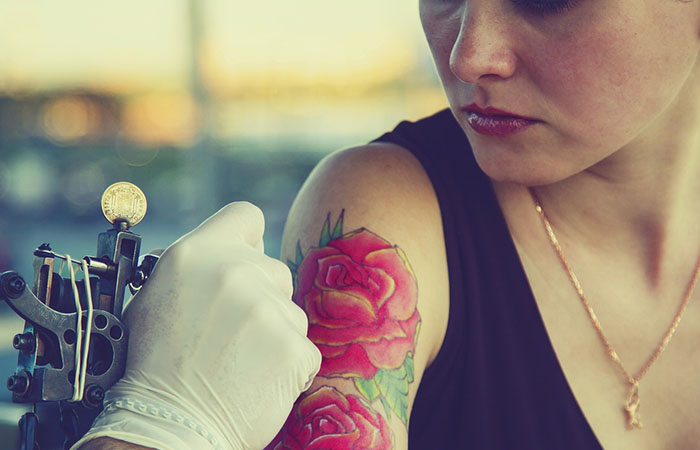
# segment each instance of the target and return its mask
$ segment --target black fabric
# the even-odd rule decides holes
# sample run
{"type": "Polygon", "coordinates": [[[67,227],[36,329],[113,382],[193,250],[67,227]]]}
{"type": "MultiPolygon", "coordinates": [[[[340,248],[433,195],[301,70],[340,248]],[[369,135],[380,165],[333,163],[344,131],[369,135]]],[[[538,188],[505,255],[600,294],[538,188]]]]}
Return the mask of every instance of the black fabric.
{"type": "Polygon", "coordinates": [[[467,138],[448,109],[415,123],[403,122],[376,141],[395,143],[411,151],[420,161],[431,180],[438,197],[443,223],[450,281],[450,307],[446,337],[437,358],[424,374],[413,408],[409,429],[409,450],[465,448],[472,449],[594,449],[601,448],[570,389],[553,350],[529,285],[488,177],[480,170],[474,158],[467,138]]]}

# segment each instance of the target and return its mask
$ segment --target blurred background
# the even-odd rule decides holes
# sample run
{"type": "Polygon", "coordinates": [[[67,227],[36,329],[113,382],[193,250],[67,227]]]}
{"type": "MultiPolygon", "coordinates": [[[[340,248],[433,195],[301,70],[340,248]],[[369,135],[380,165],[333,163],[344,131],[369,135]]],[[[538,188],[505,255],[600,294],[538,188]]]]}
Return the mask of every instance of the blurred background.
{"type": "MultiPolygon", "coordinates": [[[[34,0],[30,2],[0,0],[0,272],[11,268],[31,279],[32,250],[43,242],[50,242],[55,251],[80,257],[95,254],[97,233],[108,228],[98,203],[105,186],[124,180],[137,184],[148,196],[148,214],[134,230],[143,237],[142,250],[164,247],[231,200],[249,200],[263,208],[267,220],[266,253],[278,257],[283,224],[295,193],[317,161],[336,149],[364,143],[393,128],[400,120],[424,117],[446,106],[422,35],[415,1],[396,0],[337,2],[324,0],[243,2],[236,0],[125,0],[114,2],[34,0]]],[[[9,343],[24,324],[0,304],[0,379],[13,372],[17,356],[9,343]]],[[[9,401],[9,393],[0,387],[0,419],[14,421],[20,415],[9,401]]]]}

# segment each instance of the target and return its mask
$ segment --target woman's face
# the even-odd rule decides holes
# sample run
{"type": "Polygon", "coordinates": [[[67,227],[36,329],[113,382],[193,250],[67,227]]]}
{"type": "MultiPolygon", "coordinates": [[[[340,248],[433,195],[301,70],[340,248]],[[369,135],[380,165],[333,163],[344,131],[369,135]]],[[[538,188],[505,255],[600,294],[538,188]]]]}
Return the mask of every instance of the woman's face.
{"type": "Polygon", "coordinates": [[[697,91],[695,76],[700,37],[700,2],[673,0],[420,0],[421,21],[452,111],[468,136],[478,162],[487,174],[497,180],[534,184],[555,182],[585,170],[624,148],[650,147],[687,110],[698,104],[697,91]],[[476,132],[468,123],[476,117],[465,110],[474,103],[483,108],[493,107],[521,116],[537,119],[536,123],[514,134],[500,136],[476,132]]]}

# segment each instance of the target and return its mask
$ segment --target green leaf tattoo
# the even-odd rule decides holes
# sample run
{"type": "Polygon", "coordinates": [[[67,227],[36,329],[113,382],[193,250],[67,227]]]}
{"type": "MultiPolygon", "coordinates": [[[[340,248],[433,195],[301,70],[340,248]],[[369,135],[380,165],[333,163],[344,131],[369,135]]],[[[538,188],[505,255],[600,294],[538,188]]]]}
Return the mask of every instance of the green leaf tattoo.
{"type": "Polygon", "coordinates": [[[344,209],[343,209],[337,221],[332,234],[331,233],[331,238],[332,240],[337,239],[342,237],[343,235],[342,228],[343,230],[344,213],[344,209]]]}
{"type": "Polygon", "coordinates": [[[380,391],[376,383],[374,378],[370,379],[366,379],[358,377],[354,377],[353,380],[358,391],[366,398],[371,402],[375,401],[380,395],[380,391]]]}
{"type": "Polygon", "coordinates": [[[342,233],[344,214],[344,210],[342,210],[340,215],[332,232],[331,231],[331,215],[329,211],[325,221],[322,229],[321,236],[319,242],[319,247],[324,247],[331,241],[342,237],[342,233]]]}
{"type": "Polygon", "coordinates": [[[325,247],[332,239],[331,240],[330,227],[330,213],[328,213],[321,232],[321,236],[319,242],[319,247],[325,247]]]}
{"type": "Polygon", "coordinates": [[[412,355],[408,355],[405,361],[406,375],[406,379],[408,380],[408,384],[414,381],[414,364],[412,355]]]}
{"type": "Polygon", "coordinates": [[[408,391],[409,379],[413,380],[413,364],[411,356],[407,356],[406,360],[411,360],[410,366],[411,372],[409,377],[406,361],[400,368],[388,371],[384,370],[378,371],[374,379],[380,391],[382,397],[386,402],[392,411],[394,411],[404,424],[407,425],[408,419],[407,415],[408,405],[408,391]]]}

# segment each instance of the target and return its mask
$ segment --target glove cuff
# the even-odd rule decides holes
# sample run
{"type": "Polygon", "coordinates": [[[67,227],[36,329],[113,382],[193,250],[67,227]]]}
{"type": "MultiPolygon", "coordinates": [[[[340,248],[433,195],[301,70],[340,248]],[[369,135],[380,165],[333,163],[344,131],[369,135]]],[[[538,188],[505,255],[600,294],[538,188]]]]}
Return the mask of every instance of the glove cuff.
{"type": "Polygon", "coordinates": [[[224,449],[221,438],[192,417],[161,404],[145,402],[134,397],[119,397],[106,400],[104,409],[96,419],[88,433],[70,449],[77,450],[81,445],[99,437],[109,437],[138,445],[165,450],[211,449],[216,450],[224,449]]]}

